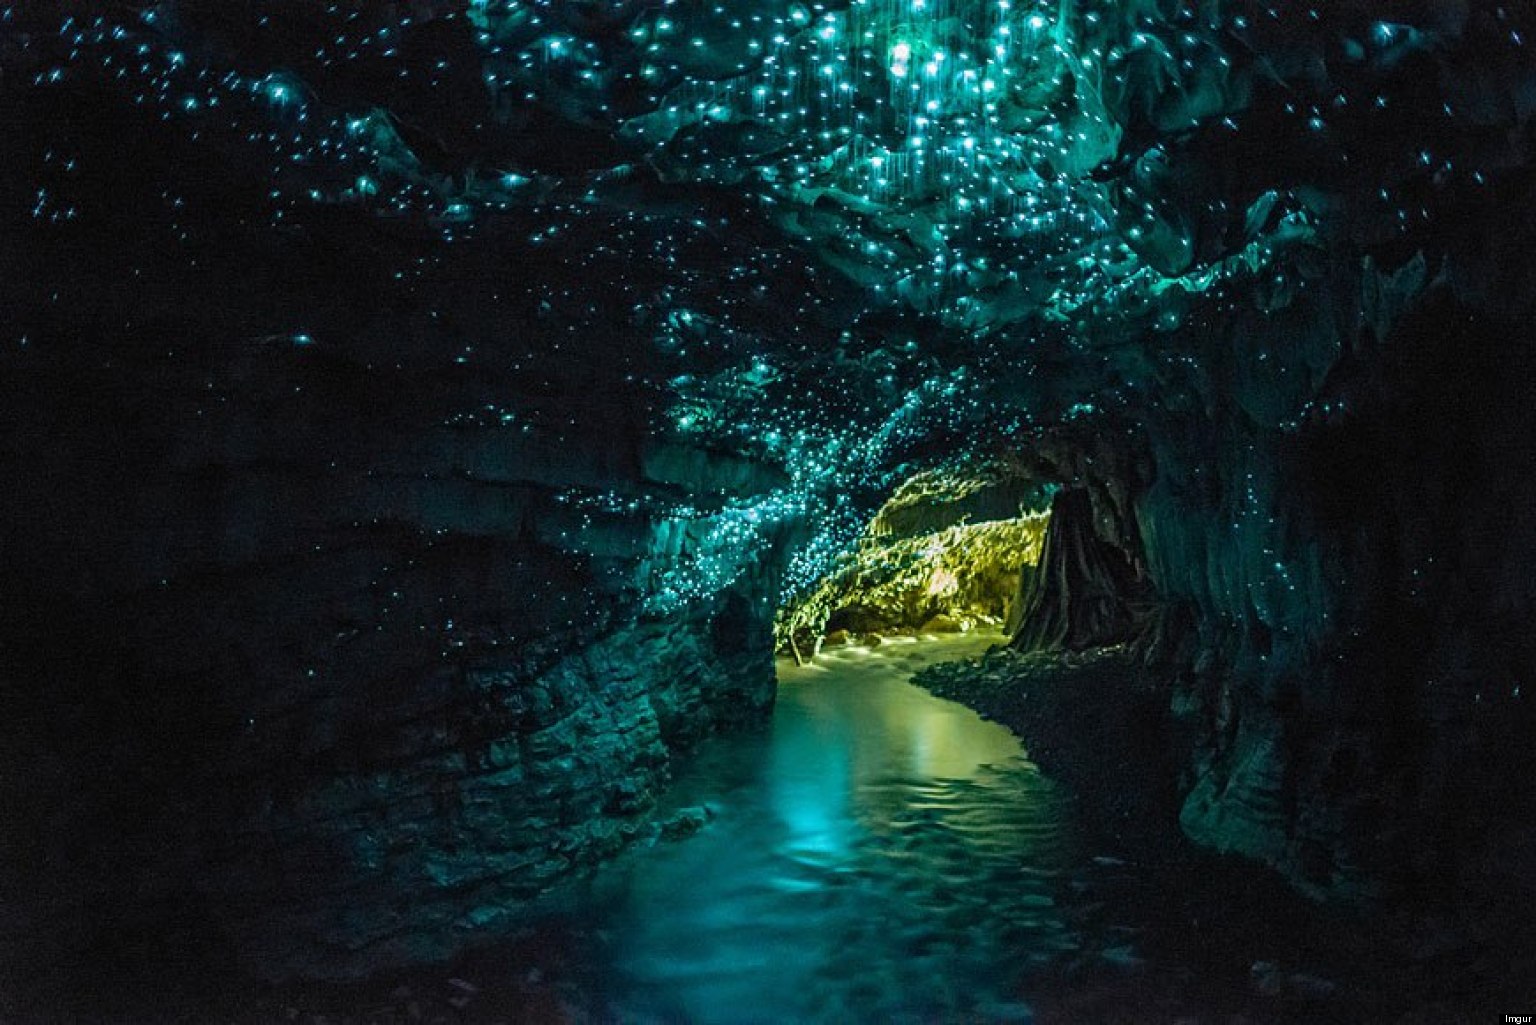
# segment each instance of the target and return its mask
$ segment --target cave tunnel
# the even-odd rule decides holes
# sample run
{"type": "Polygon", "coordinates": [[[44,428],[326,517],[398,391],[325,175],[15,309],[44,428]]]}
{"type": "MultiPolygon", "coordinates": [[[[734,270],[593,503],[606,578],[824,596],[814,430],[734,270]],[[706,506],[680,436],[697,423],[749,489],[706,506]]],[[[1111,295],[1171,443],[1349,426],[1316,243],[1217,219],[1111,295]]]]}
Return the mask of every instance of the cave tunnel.
{"type": "Polygon", "coordinates": [[[1153,624],[1156,591],[1146,574],[1137,535],[1102,491],[1098,504],[1090,487],[1051,480],[1048,462],[1030,467],[1017,454],[1007,460],[918,474],[902,482],[823,577],[792,595],[774,618],[778,650],[801,665],[828,645],[879,644],[888,636],[929,636],[981,630],[996,633],[1020,651],[1069,652],[1127,644],[1142,638],[1153,624]]]}
{"type": "Polygon", "coordinates": [[[965,472],[921,473],[901,483],[865,526],[852,546],[835,560],[828,573],[792,598],[775,616],[775,635],[780,653],[790,655],[799,665],[827,645],[880,644],[884,636],[965,633],[979,628],[1013,632],[1040,558],[1054,485],[1044,485],[1004,466],[992,466],[965,472]]]}
{"type": "Polygon", "coordinates": [[[1480,1022],[1536,1007],[1536,614],[1536,9],[1506,0],[1296,3],[1150,0],[412,0],[388,3],[34,0],[0,8],[0,1017],[4,1022],[1480,1022]]]}

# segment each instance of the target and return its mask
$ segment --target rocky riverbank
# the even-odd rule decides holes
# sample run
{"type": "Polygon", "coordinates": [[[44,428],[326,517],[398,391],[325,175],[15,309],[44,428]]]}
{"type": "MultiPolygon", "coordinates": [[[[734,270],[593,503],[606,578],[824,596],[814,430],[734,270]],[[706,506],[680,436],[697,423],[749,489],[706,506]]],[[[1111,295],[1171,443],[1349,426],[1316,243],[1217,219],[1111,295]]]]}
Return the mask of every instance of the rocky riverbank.
{"type": "Polygon", "coordinates": [[[1167,698],[1119,647],[1081,655],[1021,654],[1006,648],[995,648],[981,658],[932,666],[913,681],[936,695],[964,704],[1013,730],[1024,740],[1032,760],[1073,788],[1083,806],[1084,822],[1122,856],[1133,851],[1147,855],[1164,847],[1170,823],[1177,824],[1179,746],[1169,743],[1167,698]]]}
{"type": "Polygon", "coordinates": [[[982,657],[930,667],[913,681],[936,695],[967,705],[1018,733],[1034,761],[1073,791],[1086,844],[1098,854],[1062,882],[1060,900],[1083,939],[1082,950],[1031,995],[1042,1025],[1082,1021],[1144,1023],[1378,1022],[1396,1025],[1474,1022],[1516,1000],[1530,979],[1509,946],[1500,944],[1475,923],[1477,913],[1438,893],[1404,909],[1350,909],[1302,898],[1269,869],[1195,846],[1179,830],[1180,776],[1189,741],[1172,715],[1166,684],[1117,647],[1077,655],[1027,654],[996,647],[982,657]]]}

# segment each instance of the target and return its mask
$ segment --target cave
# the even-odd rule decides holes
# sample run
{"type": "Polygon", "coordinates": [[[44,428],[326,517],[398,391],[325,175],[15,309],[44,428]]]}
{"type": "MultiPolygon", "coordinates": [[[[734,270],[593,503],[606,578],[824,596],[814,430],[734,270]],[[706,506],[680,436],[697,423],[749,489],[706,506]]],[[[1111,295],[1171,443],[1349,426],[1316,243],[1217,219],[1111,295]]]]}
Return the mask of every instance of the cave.
{"type": "Polygon", "coordinates": [[[965,633],[978,629],[1013,633],[1022,614],[1047,533],[1054,485],[1033,478],[1004,461],[920,473],[900,483],[846,549],[832,560],[825,575],[790,595],[775,617],[775,637],[780,652],[802,665],[829,644],[880,645],[885,637],[965,633]]]}
{"type": "Polygon", "coordinates": [[[0,816],[0,1022],[43,1022],[1473,1022],[1527,1014],[1536,996],[1536,403],[1536,8],[1508,0],[1005,0],[403,0],[367,5],[298,0],[29,0],[0,7],[0,816]]]}

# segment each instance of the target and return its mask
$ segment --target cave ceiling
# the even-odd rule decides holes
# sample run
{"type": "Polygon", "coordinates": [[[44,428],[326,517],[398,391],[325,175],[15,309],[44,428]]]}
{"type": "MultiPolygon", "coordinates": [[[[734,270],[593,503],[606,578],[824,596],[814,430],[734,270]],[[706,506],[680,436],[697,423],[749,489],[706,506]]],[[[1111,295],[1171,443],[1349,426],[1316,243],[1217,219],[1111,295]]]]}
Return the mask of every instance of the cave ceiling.
{"type": "MultiPolygon", "coordinates": [[[[1442,2],[1325,4],[1147,0],[487,1],[167,3],[17,4],[1,9],[12,93],[25,92],[32,130],[46,137],[29,202],[35,232],[113,223],[102,207],[150,210],[161,235],[126,246],[121,270],[153,280],[167,252],[189,266],[229,266],[232,251],[261,254],[268,292],[290,286],[296,298],[279,310],[241,307],[240,331],[301,346],[372,353],[380,362],[451,361],[507,375],[546,399],[592,383],[640,395],[650,433],[782,465],[783,485],[739,502],[721,540],[782,517],[813,514],[824,522],[800,578],[853,536],[880,494],[922,462],[986,452],[1045,424],[1090,420],[1119,431],[1163,405],[1200,401],[1202,362],[1187,340],[1228,315],[1283,307],[1343,251],[1372,250],[1398,266],[1434,242],[1462,196],[1493,187],[1529,147],[1529,13],[1514,5],[1442,2]],[[325,258],[352,268],[352,302],[411,311],[443,327],[418,346],[355,337],[353,308],[298,280],[325,258]],[[92,118],[137,118],[140,149],[94,153],[92,118]],[[109,160],[122,169],[110,193],[75,165],[109,160]]],[[[539,402],[509,398],[469,412],[537,426],[539,402]]]]}

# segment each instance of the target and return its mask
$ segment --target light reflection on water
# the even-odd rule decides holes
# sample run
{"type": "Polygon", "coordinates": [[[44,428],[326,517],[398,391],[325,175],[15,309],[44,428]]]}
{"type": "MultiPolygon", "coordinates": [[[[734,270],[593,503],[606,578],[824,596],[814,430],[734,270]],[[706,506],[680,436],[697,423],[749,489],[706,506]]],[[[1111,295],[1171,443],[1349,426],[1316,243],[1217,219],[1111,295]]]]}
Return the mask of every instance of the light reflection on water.
{"type": "Polygon", "coordinates": [[[781,663],[779,704],[768,732],[711,741],[680,771],[667,803],[708,806],[717,815],[699,835],[646,850],[599,873],[590,892],[593,922],[609,942],[603,987],[619,1020],[713,1022],[1028,1020],[1018,984],[1025,969],[1072,945],[1052,902],[1052,879],[1070,858],[1060,795],[1028,761],[1011,733],[905,682],[921,665],[979,653],[998,636],[976,636],[826,652],[810,667],[781,663]]]}

